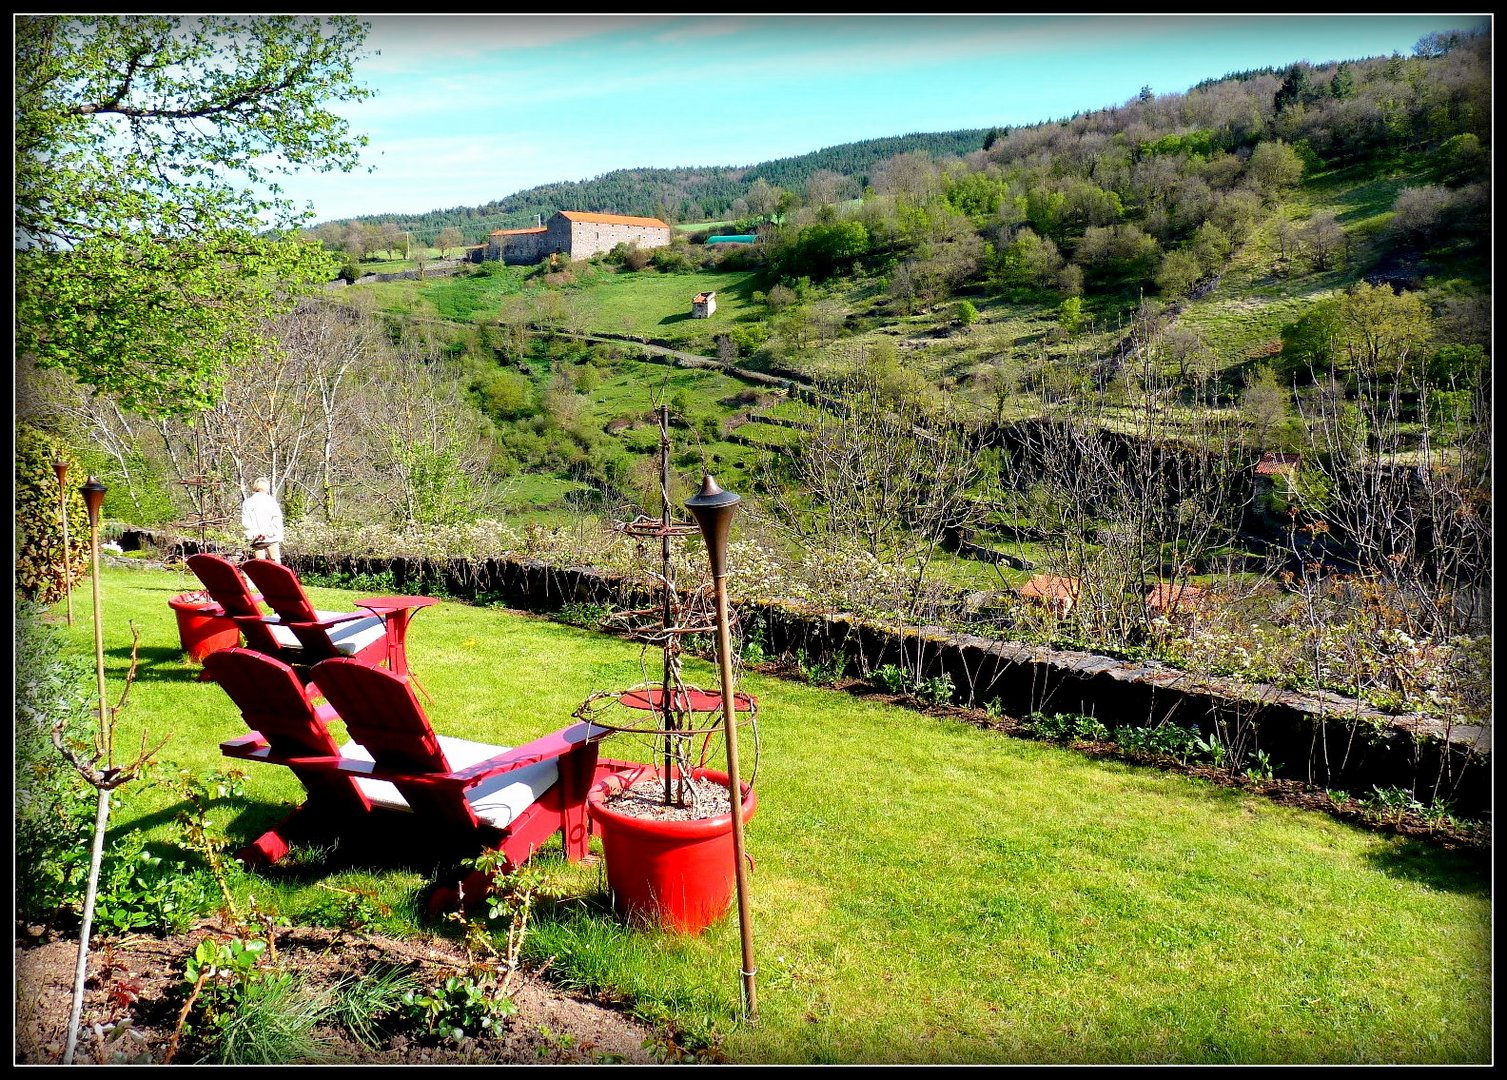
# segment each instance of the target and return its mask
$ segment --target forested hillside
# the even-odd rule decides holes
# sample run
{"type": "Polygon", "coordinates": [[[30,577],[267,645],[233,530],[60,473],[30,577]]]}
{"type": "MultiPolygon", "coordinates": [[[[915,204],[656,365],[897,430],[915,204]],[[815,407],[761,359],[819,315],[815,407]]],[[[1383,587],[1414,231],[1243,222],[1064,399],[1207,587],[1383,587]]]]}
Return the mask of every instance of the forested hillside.
{"type": "Polygon", "coordinates": [[[763,194],[774,188],[803,194],[814,178],[822,195],[830,189],[846,197],[859,195],[881,163],[900,153],[919,152],[939,158],[964,155],[982,146],[991,133],[982,129],[939,133],[920,133],[855,142],[749,166],[618,169],[592,179],[541,185],[480,206],[451,208],[413,216],[369,215],[326,223],[316,230],[323,238],[334,226],[391,224],[429,245],[447,226],[459,228],[469,244],[479,242],[493,229],[533,226],[537,215],[544,217],[563,209],[659,217],[672,223],[747,217],[750,213],[771,212],[775,202],[765,209],[758,181],[764,181],[763,194]]]}

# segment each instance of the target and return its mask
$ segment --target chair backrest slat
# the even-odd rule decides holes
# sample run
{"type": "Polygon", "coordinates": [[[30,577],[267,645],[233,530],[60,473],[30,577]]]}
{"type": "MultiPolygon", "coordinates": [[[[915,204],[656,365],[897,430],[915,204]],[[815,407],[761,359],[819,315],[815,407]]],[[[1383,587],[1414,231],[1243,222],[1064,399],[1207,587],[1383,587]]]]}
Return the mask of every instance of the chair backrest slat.
{"type": "Polygon", "coordinates": [[[220,556],[207,553],[199,553],[188,557],[186,563],[198,578],[211,598],[224,609],[226,615],[230,617],[260,615],[261,611],[251,593],[244,578],[234,564],[220,556]]]}
{"type": "MultiPolygon", "coordinates": [[[[420,777],[452,771],[428,718],[413,691],[408,678],[346,658],[324,660],[315,667],[311,676],[342,718],[352,738],[362,745],[381,769],[420,777]]],[[[478,821],[460,789],[438,789],[426,784],[406,784],[400,779],[392,780],[412,810],[424,816],[458,826],[474,828],[478,821]]]]}
{"type": "MultiPolygon", "coordinates": [[[[214,681],[224,689],[241,712],[249,729],[262,735],[274,757],[339,756],[338,746],[306,697],[304,689],[293,669],[278,659],[250,649],[228,648],[209,654],[204,662],[214,681]]],[[[370,804],[350,776],[331,769],[292,767],[311,795],[322,795],[369,809],[370,804]]]]}
{"type": "Polygon", "coordinates": [[[248,587],[247,581],[235,564],[220,556],[207,553],[199,553],[188,557],[186,563],[199,579],[210,596],[237,624],[246,640],[248,646],[260,652],[275,656],[283,652],[283,648],[267,625],[261,622],[262,609],[248,587]]]}
{"type": "Polygon", "coordinates": [[[257,586],[267,604],[272,607],[275,613],[287,622],[317,622],[317,615],[296,574],[289,568],[279,563],[264,559],[251,559],[242,564],[242,570],[257,586]]]}

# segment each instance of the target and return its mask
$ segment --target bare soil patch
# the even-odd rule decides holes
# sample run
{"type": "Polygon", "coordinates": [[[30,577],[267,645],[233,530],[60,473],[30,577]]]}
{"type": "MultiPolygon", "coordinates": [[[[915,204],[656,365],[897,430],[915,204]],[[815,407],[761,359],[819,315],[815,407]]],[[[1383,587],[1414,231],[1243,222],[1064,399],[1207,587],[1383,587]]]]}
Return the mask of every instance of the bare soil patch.
{"type": "MultiPolygon", "coordinates": [[[[328,1061],[365,1064],[554,1064],[647,1063],[653,1060],[643,1045],[652,1030],[607,1003],[569,994],[533,974],[524,976],[512,996],[518,1009],[495,1038],[439,1047],[418,1041],[412,1030],[388,1035],[375,1047],[362,1046],[336,1027],[317,1031],[328,1061]]],[[[136,936],[95,942],[89,958],[83,1012],[75,1064],[163,1061],[185,999],[183,972],[185,962],[203,937],[218,928],[202,927],[188,934],[166,938],[136,936]]],[[[433,938],[400,941],[375,935],[311,928],[281,930],[276,939],[277,960],[282,968],[296,973],[300,984],[316,990],[387,965],[401,965],[427,986],[465,969],[467,957],[454,943],[433,938]]],[[[77,940],[52,939],[33,929],[17,935],[15,1061],[19,1064],[58,1064],[64,1056],[77,956],[77,940]]],[[[189,1034],[181,1040],[173,1064],[193,1064],[204,1051],[189,1034]]]]}

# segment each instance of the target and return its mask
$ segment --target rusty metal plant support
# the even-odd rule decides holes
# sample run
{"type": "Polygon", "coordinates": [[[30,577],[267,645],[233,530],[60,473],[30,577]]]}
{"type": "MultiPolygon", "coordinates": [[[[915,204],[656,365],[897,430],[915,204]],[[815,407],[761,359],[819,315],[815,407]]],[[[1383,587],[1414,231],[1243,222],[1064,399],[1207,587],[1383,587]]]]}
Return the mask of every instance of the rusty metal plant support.
{"type": "Polygon", "coordinates": [[[69,543],[66,496],[66,477],[69,467],[68,462],[60,456],[54,459],[53,465],[58,482],[62,547],[62,563],[67,624],[73,625],[73,616],[71,600],[71,552],[69,543]]]}
{"type": "Polygon", "coordinates": [[[659,681],[593,694],[574,712],[576,718],[617,732],[650,736],[654,740],[653,759],[663,775],[664,804],[695,807],[704,796],[693,782],[692,745],[698,735],[702,737],[701,762],[702,766],[712,738],[720,731],[737,724],[755,724],[757,705],[749,695],[737,695],[736,712],[724,713],[720,695],[685,683],[682,665],[683,641],[689,635],[715,633],[716,617],[711,590],[705,586],[682,591],[675,581],[673,540],[697,535],[698,525],[674,520],[671,513],[669,409],[660,405],[657,418],[660,429],[659,468],[661,503],[659,515],[642,515],[616,526],[616,530],[637,540],[658,544],[659,568],[651,577],[657,594],[651,606],[615,612],[609,621],[625,627],[641,644],[661,649],[659,681]]]}
{"type": "Polygon", "coordinates": [[[743,817],[740,809],[741,795],[737,741],[737,730],[726,584],[727,541],[732,517],[740,499],[736,494],[722,490],[708,473],[704,478],[701,491],[685,504],[696,518],[706,543],[714,585],[717,631],[717,648],[723,705],[730,799],[732,807],[732,831],[742,956],[743,1003],[746,1016],[751,1023],[757,1020],[756,973],[744,848],[743,817]]]}

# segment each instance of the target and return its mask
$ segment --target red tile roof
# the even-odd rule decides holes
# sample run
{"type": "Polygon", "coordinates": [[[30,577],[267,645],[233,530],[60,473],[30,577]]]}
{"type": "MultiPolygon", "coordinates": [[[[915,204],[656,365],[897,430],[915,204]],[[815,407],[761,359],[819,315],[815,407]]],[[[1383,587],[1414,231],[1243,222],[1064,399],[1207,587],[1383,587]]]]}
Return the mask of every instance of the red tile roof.
{"type": "Polygon", "coordinates": [[[1075,578],[1053,575],[1035,575],[1019,588],[1019,595],[1023,597],[1050,600],[1075,600],[1080,591],[1081,583],[1075,578]]]}
{"type": "Polygon", "coordinates": [[[670,228],[668,224],[656,218],[573,211],[560,211],[562,216],[573,222],[631,225],[649,227],[670,228]]]}
{"type": "Polygon", "coordinates": [[[489,234],[490,236],[537,234],[544,233],[548,231],[546,227],[531,227],[520,229],[503,229],[495,230],[489,234]]]}
{"type": "Polygon", "coordinates": [[[1199,603],[1206,598],[1206,589],[1187,582],[1177,584],[1160,582],[1152,586],[1146,597],[1146,602],[1149,607],[1159,610],[1170,610],[1199,603]]]}
{"type": "Polygon", "coordinates": [[[1301,460],[1301,455],[1294,453],[1267,452],[1261,459],[1255,467],[1255,474],[1268,476],[1289,473],[1296,470],[1301,460]]]}

